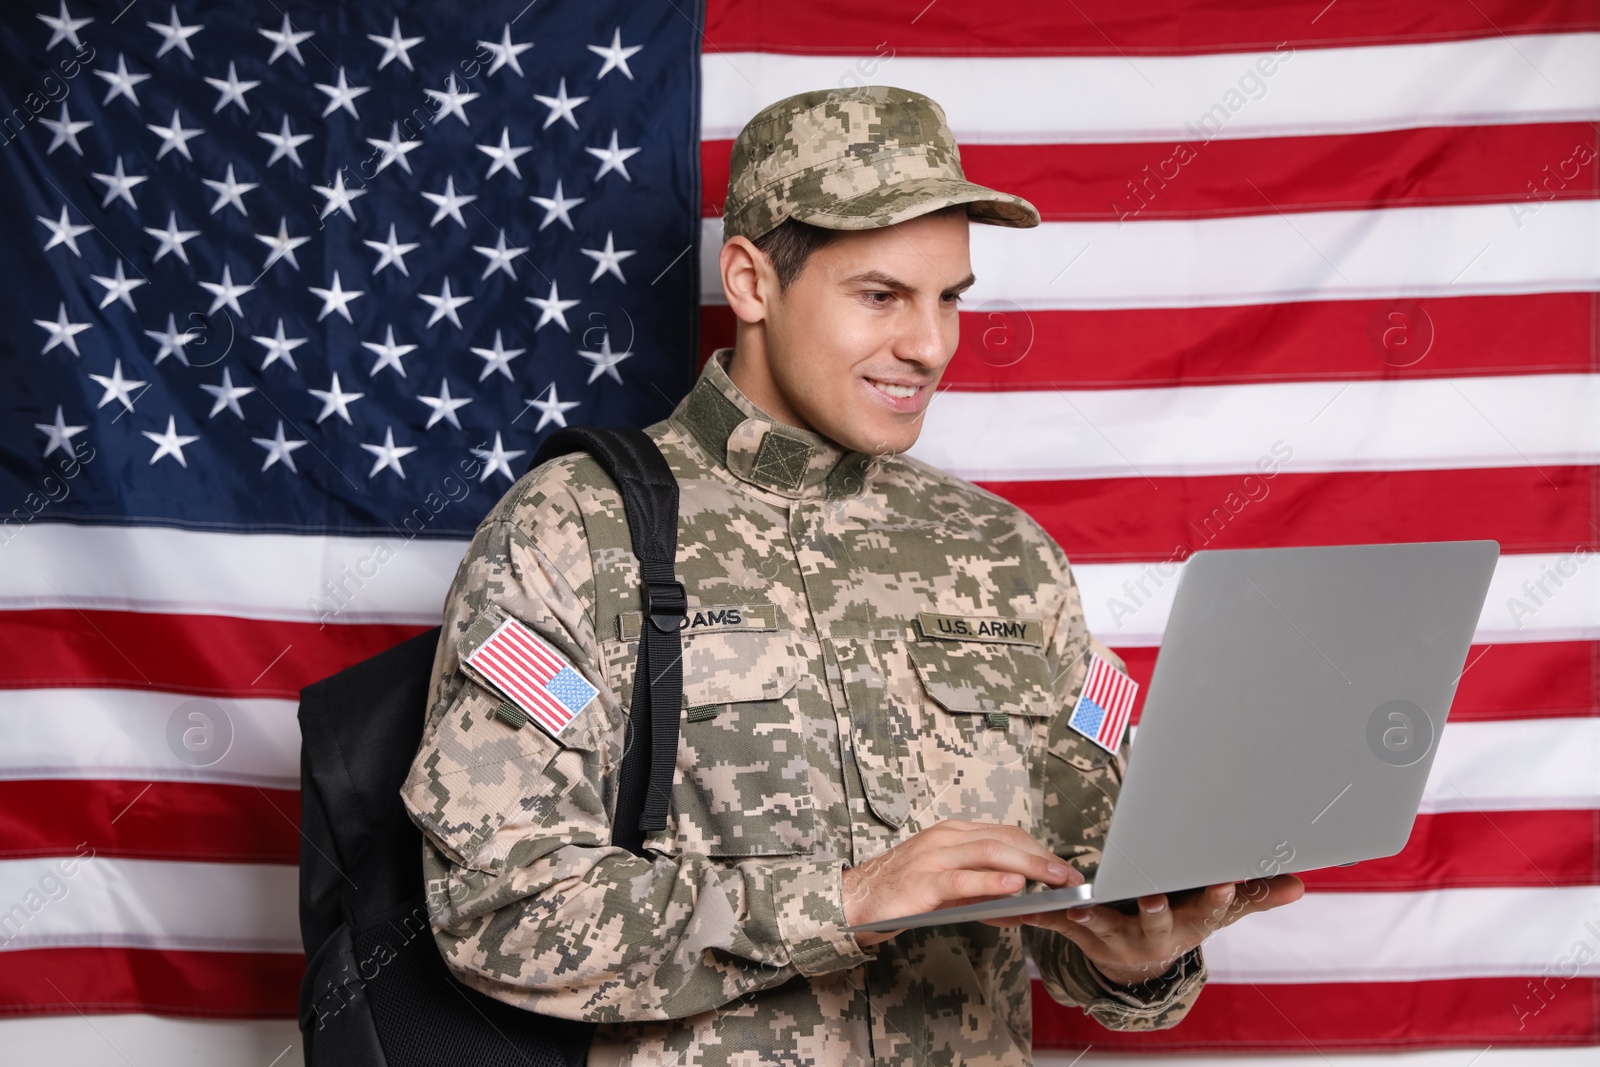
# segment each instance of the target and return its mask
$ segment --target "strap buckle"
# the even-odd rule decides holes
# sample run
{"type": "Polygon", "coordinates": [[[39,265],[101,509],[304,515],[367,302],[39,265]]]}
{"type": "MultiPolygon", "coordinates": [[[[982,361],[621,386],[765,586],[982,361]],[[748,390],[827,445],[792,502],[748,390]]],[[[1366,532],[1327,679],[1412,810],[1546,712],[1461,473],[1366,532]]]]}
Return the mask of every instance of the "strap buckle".
{"type": "Polygon", "coordinates": [[[644,613],[655,627],[666,634],[680,630],[687,613],[687,595],[685,586],[679,581],[674,580],[666,582],[652,581],[644,583],[644,613]]]}

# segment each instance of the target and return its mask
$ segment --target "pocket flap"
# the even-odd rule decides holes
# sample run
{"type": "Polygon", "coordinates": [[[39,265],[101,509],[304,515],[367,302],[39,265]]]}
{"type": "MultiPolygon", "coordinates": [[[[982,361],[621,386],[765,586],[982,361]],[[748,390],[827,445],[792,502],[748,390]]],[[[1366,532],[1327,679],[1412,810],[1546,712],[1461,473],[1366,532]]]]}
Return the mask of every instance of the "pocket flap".
{"type": "Polygon", "coordinates": [[[797,658],[793,648],[792,631],[776,630],[730,629],[686,634],[683,640],[683,702],[685,708],[781,698],[794,688],[798,675],[797,658]]]}
{"type": "Polygon", "coordinates": [[[930,698],[948,711],[962,713],[1008,713],[1034,717],[1048,717],[1053,711],[1046,660],[1041,650],[1027,645],[979,641],[924,640],[908,642],[909,655],[930,698]]]}

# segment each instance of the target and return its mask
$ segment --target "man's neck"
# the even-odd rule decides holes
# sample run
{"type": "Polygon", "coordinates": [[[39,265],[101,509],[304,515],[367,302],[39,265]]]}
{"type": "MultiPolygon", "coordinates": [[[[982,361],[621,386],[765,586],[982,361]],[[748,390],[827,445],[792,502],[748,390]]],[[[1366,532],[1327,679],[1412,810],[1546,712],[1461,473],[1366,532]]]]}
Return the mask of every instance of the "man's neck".
{"type": "Polygon", "coordinates": [[[739,323],[733,354],[727,367],[729,378],[745,397],[761,411],[779,423],[802,429],[812,429],[787,403],[771,373],[765,337],[761,330],[739,323]]]}

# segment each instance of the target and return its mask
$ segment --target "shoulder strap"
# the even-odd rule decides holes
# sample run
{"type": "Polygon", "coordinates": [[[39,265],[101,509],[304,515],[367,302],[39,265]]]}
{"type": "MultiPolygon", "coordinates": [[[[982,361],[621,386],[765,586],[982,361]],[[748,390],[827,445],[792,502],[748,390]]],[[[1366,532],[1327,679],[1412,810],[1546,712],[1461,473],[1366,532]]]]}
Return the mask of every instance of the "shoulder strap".
{"type": "Polygon", "coordinates": [[[654,440],[637,428],[568,427],[558,430],[545,441],[533,460],[534,467],[565,454],[582,451],[594,457],[619,490],[641,576],[641,606],[645,617],[635,675],[612,843],[641,854],[644,832],[665,829],[679,739],[682,702],[682,648],[680,627],[687,610],[686,591],[674,574],[678,537],[678,484],[654,440]]]}

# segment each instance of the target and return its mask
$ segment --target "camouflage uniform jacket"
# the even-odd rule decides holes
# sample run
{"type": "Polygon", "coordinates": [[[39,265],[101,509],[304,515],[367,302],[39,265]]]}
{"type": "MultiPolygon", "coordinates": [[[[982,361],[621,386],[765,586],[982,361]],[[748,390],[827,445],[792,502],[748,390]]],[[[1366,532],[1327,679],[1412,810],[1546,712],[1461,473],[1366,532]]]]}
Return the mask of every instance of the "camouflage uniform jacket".
{"type": "Polygon", "coordinates": [[[1050,994],[1118,1030],[1170,1027],[1189,1009],[1205,978],[1198,951],[1137,994],[1103,980],[1059,934],[969,924],[913,930],[865,950],[845,931],[841,873],[945,818],[1016,823],[1086,871],[1094,868],[1124,764],[1065,727],[1091,644],[1074,581],[1061,549],[1017,507],[906,457],[873,460],[764,416],[729,381],[720,351],[672,417],[650,429],[682,486],[677,567],[691,602],[684,634],[684,719],[668,829],[647,836],[647,859],[608,845],[640,629],[638,578],[619,494],[590,457],[564,457],[530,472],[512,487],[479,527],[448,596],[425,735],[402,795],[422,831],[430,913],[441,950],[462,980],[498,998],[542,1013],[600,1023],[589,1063],[1024,1064],[1031,1062],[1030,953],[1050,994]],[[600,691],[556,741],[532,722],[517,729],[493,714],[501,699],[462,659],[506,616],[522,621],[562,652],[600,691]]]}

